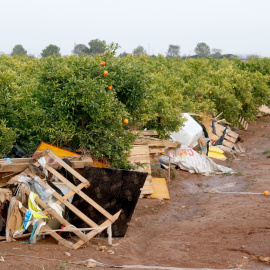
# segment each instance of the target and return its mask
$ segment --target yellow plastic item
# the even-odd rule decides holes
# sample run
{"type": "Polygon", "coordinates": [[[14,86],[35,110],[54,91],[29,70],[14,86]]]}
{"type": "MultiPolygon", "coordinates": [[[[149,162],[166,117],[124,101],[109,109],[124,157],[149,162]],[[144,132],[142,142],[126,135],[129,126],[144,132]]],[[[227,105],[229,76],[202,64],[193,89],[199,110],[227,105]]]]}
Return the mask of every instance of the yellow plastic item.
{"type": "Polygon", "coordinates": [[[37,149],[33,156],[34,159],[35,157],[36,152],[41,151],[45,151],[43,150],[49,149],[53,151],[57,156],[63,156],[61,157],[70,156],[80,156],[79,154],[63,149],[52,145],[44,142],[41,142],[41,143],[37,149]]]}
{"type": "MultiPolygon", "coordinates": [[[[34,154],[33,154],[32,158],[35,158],[36,152],[43,151],[47,149],[49,149],[53,151],[56,155],[61,157],[72,156],[82,156],[78,154],[64,149],[60,148],[44,142],[41,142],[41,143],[34,154]]],[[[104,163],[100,162],[96,160],[93,161],[93,166],[96,167],[109,167],[104,163]]]]}
{"type": "Polygon", "coordinates": [[[152,198],[168,200],[170,199],[170,197],[166,182],[165,178],[152,178],[153,188],[153,193],[150,197],[152,198]]]}
{"type": "Polygon", "coordinates": [[[227,159],[225,155],[224,156],[224,151],[217,147],[209,147],[208,156],[209,157],[218,159],[225,160],[227,159]]]}

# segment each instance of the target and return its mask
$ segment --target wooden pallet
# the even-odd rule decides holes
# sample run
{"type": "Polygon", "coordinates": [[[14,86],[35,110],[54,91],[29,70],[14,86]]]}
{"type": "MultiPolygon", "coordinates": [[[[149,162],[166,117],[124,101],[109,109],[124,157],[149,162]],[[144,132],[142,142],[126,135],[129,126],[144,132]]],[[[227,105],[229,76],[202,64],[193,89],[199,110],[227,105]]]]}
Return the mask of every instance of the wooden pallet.
{"type": "MultiPolygon", "coordinates": [[[[227,129],[226,132],[226,134],[223,141],[222,145],[223,145],[231,149],[232,149],[237,140],[239,136],[240,135],[236,133],[229,129],[227,129]]],[[[215,123],[216,133],[217,136],[220,137],[223,135],[225,128],[225,127],[217,123],[215,123]]]]}
{"type": "Polygon", "coordinates": [[[243,129],[246,130],[247,130],[249,125],[247,121],[242,117],[241,116],[238,120],[238,121],[243,129]]]}
{"type": "Polygon", "coordinates": [[[145,184],[141,190],[141,195],[149,195],[153,193],[153,188],[151,172],[151,164],[158,164],[158,160],[160,156],[167,154],[171,149],[176,148],[180,148],[181,144],[180,143],[166,140],[162,140],[148,136],[154,136],[158,134],[154,131],[145,131],[142,133],[146,136],[139,135],[141,136],[135,140],[133,149],[131,150],[131,154],[128,160],[133,163],[145,165],[141,170],[148,173],[148,176],[146,180],[145,184]]]}
{"type": "MultiPolygon", "coordinates": [[[[50,235],[65,246],[69,248],[76,249],[86,243],[97,234],[106,229],[119,217],[121,210],[114,215],[112,215],[94,201],[81,190],[90,186],[89,182],[71,167],[67,164],[50,150],[45,151],[45,160],[49,157],[54,159],[57,163],[63,167],[73,175],[77,179],[81,182],[78,186],[73,185],[69,180],[59,173],[52,167],[46,163],[44,167],[46,170],[50,172],[62,182],[68,186],[72,190],[64,196],[62,196],[49,186],[46,181],[41,179],[37,178],[36,179],[42,187],[50,191],[54,197],[58,200],[56,203],[57,205],[63,204],[73,212],[87,224],[94,229],[89,233],[85,234],[72,225],[66,220],[58,214],[48,205],[44,202],[38,197],[35,198],[35,201],[44,209],[43,214],[50,214],[55,218],[62,224],[66,226],[72,227],[72,231],[78,236],[80,240],[73,245],[71,244],[54,231],[47,225],[45,227],[45,231],[52,231],[50,235]],[[76,192],[80,197],[86,201],[107,218],[106,221],[99,225],[97,224],[67,200],[75,194],[76,192]]],[[[33,170],[27,169],[25,171],[29,176],[33,178],[37,175],[33,172],[36,168],[30,168],[33,170]]],[[[25,193],[29,196],[31,192],[27,186],[24,186],[25,193]]]]}
{"type": "MultiPolygon", "coordinates": [[[[13,158],[9,160],[4,159],[0,159],[0,172],[3,173],[9,172],[12,173],[21,172],[30,167],[30,164],[36,162],[36,159],[28,158],[13,158]]],[[[88,157],[80,156],[78,157],[64,157],[70,160],[72,168],[76,169],[80,169],[87,165],[90,166],[94,163],[91,157],[88,157]]]]}

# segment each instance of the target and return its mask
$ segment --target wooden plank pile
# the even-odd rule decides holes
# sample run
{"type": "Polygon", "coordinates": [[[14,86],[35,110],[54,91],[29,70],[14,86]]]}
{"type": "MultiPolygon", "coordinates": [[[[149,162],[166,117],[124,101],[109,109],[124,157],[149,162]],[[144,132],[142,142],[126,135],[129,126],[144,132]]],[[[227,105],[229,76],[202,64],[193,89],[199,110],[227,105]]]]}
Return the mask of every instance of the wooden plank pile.
{"type": "MultiPolygon", "coordinates": [[[[221,145],[223,150],[236,154],[242,155],[245,151],[242,144],[240,140],[239,134],[231,130],[230,126],[233,124],[226,122],[225,120],[221,120],[213,119],[211,116],[203,121],[203,123],[208,133],[210,141],[213,145],[217,141],[224,135],[224,131],[225,131],[225,135],[221,145]],[[225,130],[226,127],[226,132],[225,130]]],[[[247,123],[246,128],[249,127],[247,123]]]]}
{"type": "MultiPolygon", "coordinates": [[[[42,158],[37,160],[33,159],[22,159],[0,160],[0,172],[18,174],[11,178],[8,184],[17,184],[21,193],[15,197],[10,198],[15,204],[20,205],[20,209],[25,215],[29,210],[29,202],[27,210],[27,202],[23,199],[26,194],[28,197],[28,203],[30,198],[34,199],[40,209],[40,214],[47,217],[56,219],[65,227],[62,231],[72,232],[80,239],[74,243],[68,241],[59,235],[56,231],[49,227],[48,223],[45,218],[42,219],[43,225],[37,234],[49,234],[59,242],[68,248],[76,249],[87,243],[90,239],[107,228],[109,237],[111,236],[111,224],[117,220],[120,214],[121,210],[113,215],[112,215],[94,201],[81,190],[90,186],[90,184],[85,178],[50,150],[47,150],[42,153],[42,158]],[[107,219],[101,224],[97,224],[67,200],[77,193],[82,199],[88,203],[103,215],[107,219]],[[72,225],[57,211],[57,206],[63,205],[85,222],[90,228],[79,229],[72,225]],[[49,181],[45,176],[49,173],[72,190],[66,194],[62,195],[47,182],[49,181]],[[55,198],[54,203],[45,202],[42,196],[32,196],[34,183],[43,188],[43,194],[47,192],[50,196],[55,198]],[[63,168],[72,175],[73,179],[80,182],[77,186],[56,170],[59,166],[63,168]],[[25,182],[25,178],[32,183],[25,182]],[[18,175],[19,169],[21,171],[18,175]]],[[[81,168],[82,164],[91,162],[89,158],[87,160],[83,158],[81,160],[77,157],[70,160],[76,168],[81,168]]],[[[12,232],[7,234],[7,240],[11,241],[14,231],[10,230],[12,232]]]]}
{"type": "Polygon", "coordinates": [[[163,155],[165,155],[172,149],[181,147],[180,143],[175,142],[166,140],[157,139],[156,136],[158,135],[156,131],[148,130],[150,131],[144,131],[140,132],[139,138],[135,140],[133,149],[131,149],[131,153],[128,159],[131,163],[141,166],[138,169],[141,171],[147,172],[148,174],[146,181],[141,191],[141,195],[151,195],[153,192],[153,188],[151,172],[151,164],[158,164],[158,159],[163,155]]]}

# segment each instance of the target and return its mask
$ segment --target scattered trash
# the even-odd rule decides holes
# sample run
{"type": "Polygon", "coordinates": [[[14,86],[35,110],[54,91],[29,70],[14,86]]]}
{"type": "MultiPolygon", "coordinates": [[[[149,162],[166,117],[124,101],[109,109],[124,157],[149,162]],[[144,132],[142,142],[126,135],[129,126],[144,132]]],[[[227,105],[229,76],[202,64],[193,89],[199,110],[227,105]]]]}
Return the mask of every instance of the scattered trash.
{"type": "Polygon", "coordinates": [[[186,118],[186,122],[184,122],[184,124],[178,132],[174,132],[170,134],[170,138],[171,137],[173,141],[176,141],[191,148],[194,148],[198,143],[199,138],[203,135],[203,130],[201,126],[187,113],[183,113],[182,116],[186,118]]]}
{"type": "Polygon", "coordinates": [[[107,249],[107,247],[105,246],[99,246],[98,249],[100,251],[106,251],[107,249]]]}
{"type": "Polygon", "coordinates": [[[85,264],[86,267],[89,268],[94,268],[98,265],[96,263],[91,261],[87,261],[85,264]]]}
{"type": "MultiPolygon", "coordinates": [[[[72,161],[60,159],[52,150],[46,150],[42,152],[36,152],[36,159],[22,159],[0,160],[0,172],[17,172],[15,177],[12,173],[7,183],[8,189],[4,188],[0,189],[0,199],[2,204],[7,202],[8,206],[8,211],[6,223],[6,241],[12,241],[19,236],[23,236],[24,233],[32,224],[33,228],[28,243],[36,243],[39,235],[45,233],[49,234],[66,247],[76,249],[83,245],[96,235],[106,229],[117,220],[122,210],[112,215],[103,208],[83,192],[82,189],[89,187],[90,183],[80,174],[71,167],[72,161]],[[79,194],[80,198],[101,213],[103,223],[99,225],[68,201],[75,193],[79,194]],[[61,204],[74,213],[88,225],[91,231],[87,233],[88,228],[85,228],[86,234],[79,229],[69,223],[63,216],[63,209],[61,204]],[[80,239],[75,243],[71,243],[56,233],[57,230],[53,229],[51,222],[53,220],[59,221],[59,225],[64,224],[63,230],[73,232],[80,239]],[[56,180],[63,183],[70,188],[64,194],[50,182],[56,180]],[[75,185],[74,178],[77,182],[77,186],[75,185]]],[[[80,167],[82,162],[84,168],[85,162],[77,155],[75,161],[73,158],[74,167],[80,167]]],[[[69,257],[70,252],[65,254],[69,257]]],[[[89,159],[86,163],[90,162],[89,159]]]]}
{"type": "Polygon", "coordinates": [[[159,160],[161,164],[168,166],[169,164],[169,156],[171,160],[171,164],[177,165],[178,166],[183,170],[187,171],[191,173],[199,173],[204,175],[217,174],[230,173],[234,173],[232,169],[221,165],[218,165],[207,156],[202,155],[190,148],[183,146],[181,148],[173,150],[172,150],[166,155],[168,156],[162,156],[159,160]]]}

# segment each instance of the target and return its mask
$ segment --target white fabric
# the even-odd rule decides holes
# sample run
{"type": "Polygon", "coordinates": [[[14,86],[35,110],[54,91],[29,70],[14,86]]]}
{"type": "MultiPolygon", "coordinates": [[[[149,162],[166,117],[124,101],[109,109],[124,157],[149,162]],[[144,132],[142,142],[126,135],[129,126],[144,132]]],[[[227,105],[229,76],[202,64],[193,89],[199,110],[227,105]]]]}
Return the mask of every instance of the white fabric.
{"type": "Polygon", "coordinates": [[[62,215],[64,211],[64,209],[59,205],[55,203],[51,203],[50,205],[49,203],[50,208],[56,211],[58,215],[59,214],[62,218],[64,216],[62,215]]]}
{"type": "Polygon", "coordinates": [[[181,147],[183,148],[174,149],[176,150],[171,150],[166,156],[162,156],[159,160],[160,164],[168,165],[169,163],[169,156],[172,165],[176,165],[178,166],[183,170],[188,171],[191,173],[200,173],[205,175],[216,174],[229,173],[233,173],[232,169],[221,165],[218,165],[214,162],[207,156],[204,156],[200,154],[192,149],[184,146],[181,147]]]}
{"type": "Polygon", "coordinates": [[[46,177],[48,177],[48,172],[45,168],[45,166],[47,162],[45,158],[46,157],[43,157],[39,159],[38,160],[39,163],[43,169],[43,173],[44,172],[46,177]]]}

